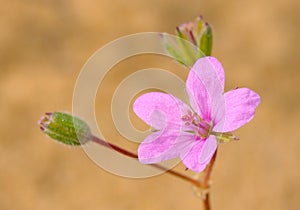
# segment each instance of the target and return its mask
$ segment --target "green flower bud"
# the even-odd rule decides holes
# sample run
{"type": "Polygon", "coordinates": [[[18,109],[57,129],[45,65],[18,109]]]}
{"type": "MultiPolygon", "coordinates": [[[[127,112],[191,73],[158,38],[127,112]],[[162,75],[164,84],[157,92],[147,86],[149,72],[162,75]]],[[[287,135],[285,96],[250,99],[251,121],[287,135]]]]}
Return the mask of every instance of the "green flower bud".
{"type": "Polygon", "coordinates": [[[176,28],[176,34],[178,38],[175,42],[163,34],[163,44],[168,53],[173,57],[179,62],[188,67],[191,67],[199,58],[211,55],[212,50],[213,38],[213,34],[211,26],[208,23],[204,22],[201,16],[198,16],[195,20],[181,25],[176,28]]]}
{"type": "Polygon", "coordinates": [[[40,119],[38,123],[42,131],[46,134],[53,139],[68,145],[72,145],[75,146],[83,144],[89,141],[92,137],[92,135],[89,126],[82,120],[78,118],[68,114],[59,112],[55,112],[53,113],[47,113],[40,119]]]}

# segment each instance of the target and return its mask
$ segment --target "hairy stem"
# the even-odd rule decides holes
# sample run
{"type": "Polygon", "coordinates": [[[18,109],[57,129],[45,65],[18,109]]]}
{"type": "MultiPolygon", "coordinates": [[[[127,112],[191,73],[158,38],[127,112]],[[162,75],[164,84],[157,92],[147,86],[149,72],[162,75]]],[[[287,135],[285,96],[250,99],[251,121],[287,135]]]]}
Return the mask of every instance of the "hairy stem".
{"type": "MultiPolygon", "coordinates": [[[[92,136],[91,139],[92,141],[109,149],[111,149],[116,151],[126,156],[133,158],[138,159],[138,155],[122,148],[118,146],[107,142],[95,136],[92,136]]],[[[169,169],[161,165],[157,164],[150,164],[150,166],[154,167],[161,170],[165,171],[170,174],[182,179],[191,183],[195,186],[199,188],[201,188],[203,187],[199,181],[190,177],[175,171],[171,169],[169,169]]]]}

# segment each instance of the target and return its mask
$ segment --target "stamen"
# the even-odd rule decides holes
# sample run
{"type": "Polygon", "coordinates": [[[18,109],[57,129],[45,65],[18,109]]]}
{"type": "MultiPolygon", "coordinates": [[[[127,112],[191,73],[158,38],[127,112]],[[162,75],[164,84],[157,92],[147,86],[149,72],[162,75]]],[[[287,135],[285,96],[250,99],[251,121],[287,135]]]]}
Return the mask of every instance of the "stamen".
{"type": "Polygon", "coordinates": [[[187,132],[196,134],[198,136],[202,139],[203,139],[207,138],[210,134],[212,127],[211,123],[207,122],[200,117],[196,112],[192,112],[191,110],[188,110],[186,116],[185,114],[182,118],[183,123],[184,121],[184,125],[188,126],[192,129],[187,131],[187,132]]]}

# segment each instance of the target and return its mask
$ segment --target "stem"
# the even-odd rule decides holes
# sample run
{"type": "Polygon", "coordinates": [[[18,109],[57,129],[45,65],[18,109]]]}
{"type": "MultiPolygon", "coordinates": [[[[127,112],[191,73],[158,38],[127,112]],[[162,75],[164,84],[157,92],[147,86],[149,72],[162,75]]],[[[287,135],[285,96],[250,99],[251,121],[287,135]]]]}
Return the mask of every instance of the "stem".
{"type": "MultiPolygon", "coordinates": [[[[217,149],[213,156],[209,164],[208,165],[203,178],[202,182],[202,186],[204,189],[208,189],[209,188],[209,184],[210,178],[212,171],[216,158],[217,154],[217,149]]],[[[203,200],[202,198],[203,207],[204,205],[204,210],[210,210],[210,195],[208,190],[204,195],[203,200]]]]}
{"type": "Polygon", "coordinates": [[[205,196],[205,198],[203,200],[203,205],[205,210],[210,210],[211,208],[210,207],[210,203],[209,196],[210,196],[208,192],[205,196]]]}
{"type": "MultiPolygon", "coordinates": [[[[109,149],[112,149],[126,156],[133,158],[138,159],[138,155],[122,148],[118,146],[107,142],[95,136],[92,136],[91,139],[92,141],[109,149]]],[[[157,164],[151,164],[149,165],[158,169],[163,170],[170,174],[182,179],[191,183],[197,187],[202,187],[201,183],[197,180],[185,175],[175,171],[171,169],[169,169],[161,165],[157,164]]]]}
{"type": "Polygon", "coordinates": [[[95,136],[92,136],[92,141],[109,149],[112,149],[124,155],[132,158],[136,158],[137,160],[138,156],[138,155],[135,154],[120,147],[113,144],[107,142],[95,136]]]}

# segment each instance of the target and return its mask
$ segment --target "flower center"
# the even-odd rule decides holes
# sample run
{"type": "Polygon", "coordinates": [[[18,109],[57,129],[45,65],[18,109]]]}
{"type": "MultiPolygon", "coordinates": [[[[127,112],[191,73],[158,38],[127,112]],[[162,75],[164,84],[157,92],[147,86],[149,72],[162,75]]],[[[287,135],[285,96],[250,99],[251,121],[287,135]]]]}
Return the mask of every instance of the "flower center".
{"type": "Polygon", "coordinates": [[[196,113],[194,113],[189,110],[187,114],[182,117],[182,120],[186,126],[187,126],[192,130],[186,130],[186,132],[194,133],[202,139],[203,139],[207,138],[210,134],[212,129],[212,124],[203,119],[196,113]]]}
{"type": "Polygon", "coordinates": [[[218,141],[220,143],[224,143],[229,142],[233,140],[239,140],[239,138],[232,133],[234,132],[216,132],[212,130],[212,123],[207,121],[203,119],[196,113],[189,110],[187,114],[182,117],[182,120],[187,128],[188,129],[184,130],[185,132],[192,133],[199,137],[201,139],[205,139],[209,137],[209,135],[214,135],[218,141]]]}

